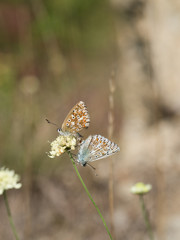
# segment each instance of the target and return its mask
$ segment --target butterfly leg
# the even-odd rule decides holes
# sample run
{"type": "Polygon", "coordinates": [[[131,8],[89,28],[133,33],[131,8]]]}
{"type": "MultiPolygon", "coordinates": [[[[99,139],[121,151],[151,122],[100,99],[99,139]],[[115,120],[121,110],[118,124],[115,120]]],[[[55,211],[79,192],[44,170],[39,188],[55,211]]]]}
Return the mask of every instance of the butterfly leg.
{"type": "Polygon", "coordinates": [[[83,137],[83,136],[77,132],[75,135],[75,136],[77,140],[77,145],[81,145],[83,140],[82,141],[83,137]]]}
{"type": "Polygon", "coordinates": [[[71,152],[72,157],[76,165],[80,164],[79,163],[76,158],[73,158],[77,156],[77,155],[71,152]]]}
{"type": "MultiPolygon", "coordinates": [[[[78,156],[76,154],[72,153],[70,153],[74,156],[78,156]]],[[[73,159],[75,160],[74,157],[73,159]]]]}

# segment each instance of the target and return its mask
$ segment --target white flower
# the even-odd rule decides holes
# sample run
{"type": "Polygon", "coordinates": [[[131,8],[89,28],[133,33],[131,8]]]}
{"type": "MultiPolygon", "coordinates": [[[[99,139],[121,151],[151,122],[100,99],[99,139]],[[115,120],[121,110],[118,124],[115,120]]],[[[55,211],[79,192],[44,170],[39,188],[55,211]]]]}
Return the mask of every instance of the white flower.
{"type": "Polygon", "coordinates": [[[131,193],[139,195],[142,195],[148,193],[152,188],[153,187],[149,184],[145,184],[141,182],[136,183],[134,186],[131,187],[131,193]]]}
{"type": "Polygon", "coordinates": [[[20,183],[17,182],[21,179],[20,178],[18,174],[15,174],[14,170],[10,170],[7,168],[2,167],[1,169],[0,167],[0,195],[6,190],[16,188],[14,189],[18,189],[23,185],[20,183]]]}
{"type": "Polygon", "coordinates": [[[51,150],[50,150],[48,155],[50,158],[54,158],[55,156],[59,156],[67,150],[75,150],[76,144],[76,139],[73,135],[65,136],[59,135],[61,136],[59,136],[52,142],[51,143],[51,150]]]}

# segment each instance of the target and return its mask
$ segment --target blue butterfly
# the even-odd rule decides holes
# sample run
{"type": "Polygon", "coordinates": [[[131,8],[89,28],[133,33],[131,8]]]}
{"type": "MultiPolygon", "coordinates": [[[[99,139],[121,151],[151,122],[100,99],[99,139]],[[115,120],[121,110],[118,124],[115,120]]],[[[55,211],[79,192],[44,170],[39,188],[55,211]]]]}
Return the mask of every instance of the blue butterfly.
{"type": "Polygon", "coordinates": [[[91,136],[91,134],[87,139],[82,142],[80,146],[77,158],[77,162],[81,164],[82,166],[86,166],[87,163],[90,162],[98,160],[109,156],[117,152],[118,151],[120,151],[120,149],[117,144],[116,144],[112,142],[108,139],[100,135],[95,135],[91,136]]]}

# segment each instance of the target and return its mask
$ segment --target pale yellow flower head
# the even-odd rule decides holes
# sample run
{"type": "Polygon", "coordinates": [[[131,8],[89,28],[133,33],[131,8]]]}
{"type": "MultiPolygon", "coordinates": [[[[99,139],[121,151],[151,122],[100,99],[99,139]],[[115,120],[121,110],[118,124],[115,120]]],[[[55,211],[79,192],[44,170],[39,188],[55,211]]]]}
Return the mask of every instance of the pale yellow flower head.
{"type": "Polygon", "coordinates": [[[152,188],[153,187],[149,184],[145,184],[141,182],[136,183],[134,186],[131,187],[131,193],[139,195],[142,195],[148,193],[152,188]]]}
{"type": "Polygon", "coordinates": [[[76,144],[76,139],[73,135],[65,136],[59,135],[61,136],[59,136],[52,142],[51,143],[51,150],[50,150],[48,155],[50,158],[54,158],[55,156],[59,156],[63,153],[68,150],[75,150],[76,144]]]}
{"type": "Polygon", "coordinates": [[[10,170],[7,168],[2,167],[1,169],[0,167],[0,195],[6,190],[16,188],[14,189],[18,189],[23,185],[20,183],[18,183],[20,179],[19,175],[17,174],[15,174],[14,170],[10,170]]]}

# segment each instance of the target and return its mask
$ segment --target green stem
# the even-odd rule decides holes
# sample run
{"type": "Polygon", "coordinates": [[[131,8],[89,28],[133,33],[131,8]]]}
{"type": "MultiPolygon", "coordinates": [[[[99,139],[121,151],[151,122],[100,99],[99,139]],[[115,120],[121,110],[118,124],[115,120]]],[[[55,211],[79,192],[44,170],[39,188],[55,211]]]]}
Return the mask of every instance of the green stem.
{"type": "Polygon", "coordinates": [[[142,193],[141,195],[139,195],[140,202],[141,206],[142,212],[146,226],[149,236],[149,239],[152,240],[154,239],[153,236],[152,230],[150,222],[148,215],[148,213],[146,209],[144,200],[143,195],[142,193]]]}
{"type": "Polygon", "coordinates": [[[93,199],[86,186],[77,168],[74,160],[72,156],[71,152],[68,151],[69,156],[72,162],[74,168],[78,177],[82,184],[89,198],[95,207],[103,223],[110,238],[112,240],[112,237],[105,221],[99,209],[93,199]]]}
{"type": "Polygon", "coordinates": [[[15,225],[14,225],[10,209],[7,197],[6,191],[4,191],[3,194],[4,199],[7,212],[9,221],[11,226],[11,228],[14,234],[16,240],[19,240],[16,230],[15,225]]]}

